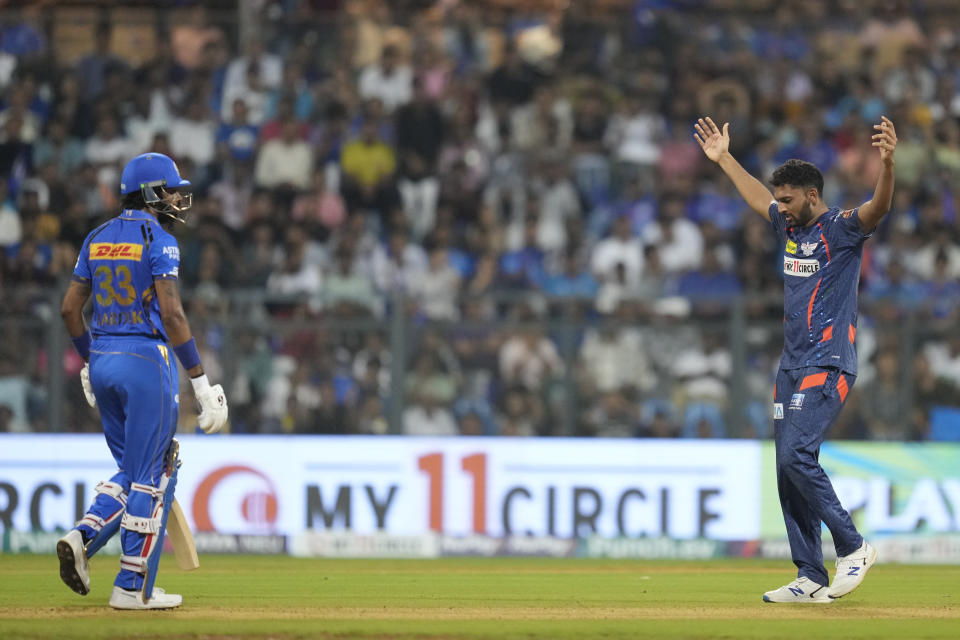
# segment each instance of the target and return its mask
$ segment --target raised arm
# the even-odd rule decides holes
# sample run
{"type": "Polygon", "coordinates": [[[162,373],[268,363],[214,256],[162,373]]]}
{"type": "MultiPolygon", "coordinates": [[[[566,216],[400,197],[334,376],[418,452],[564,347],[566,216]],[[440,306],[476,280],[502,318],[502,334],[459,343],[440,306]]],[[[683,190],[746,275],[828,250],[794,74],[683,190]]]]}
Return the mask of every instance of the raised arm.
{"type": "Polygon", "coordinates": [[[882,116],[881,123],[874,125],[876,132],[872,137],[872,146],[878,148],[882,162],[881,169],[875,189],[873,197],[859,207],[859,216],[861,228],[865,231],[871,231],[876,228],[882,218],[890,210],[894,188],[894,153],[897,142],[897,138],[894,125],[886,116],[882,116]]]}
{"type": "Polygon", "coordinates": [[[724,124],[722,130],[709,117],[699,119],[695,126],[696,131],[695,138],[708,158],[719,165],[724,172],[731,180],[749,207],[769,221],[769,206],[773,199],[772,192],[757,179],[748,173],[732,155],[729,151],[729,123],[724,124]]]}

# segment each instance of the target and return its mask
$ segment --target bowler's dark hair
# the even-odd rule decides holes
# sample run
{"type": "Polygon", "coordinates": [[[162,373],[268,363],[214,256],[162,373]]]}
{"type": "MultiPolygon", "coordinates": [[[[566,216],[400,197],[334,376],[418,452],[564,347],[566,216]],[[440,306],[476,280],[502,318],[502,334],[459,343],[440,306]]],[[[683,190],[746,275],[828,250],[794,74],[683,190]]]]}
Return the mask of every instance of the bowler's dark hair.
{"type": "Polygon", "coordinates": [[[823,175],[815,165],[809,162],[797,159],[790,159],[773,172],[770,182],[774,187],[787,185],[802,188],[815,187],[820,195],[823,191],[824,183],[823,175]]]}

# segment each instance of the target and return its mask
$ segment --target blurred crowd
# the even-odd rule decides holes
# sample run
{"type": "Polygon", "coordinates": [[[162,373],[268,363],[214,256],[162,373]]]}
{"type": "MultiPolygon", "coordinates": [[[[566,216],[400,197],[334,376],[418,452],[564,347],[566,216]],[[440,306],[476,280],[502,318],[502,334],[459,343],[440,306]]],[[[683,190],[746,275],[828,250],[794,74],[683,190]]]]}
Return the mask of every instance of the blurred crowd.
{"type": "MultiPolygon", "coordinates": [[[[949,1],[765,0],[598,0],[590,2],[466,0],[284,0],[246,3],[188,2],[156,3],[133,20],[113,7],[86,9],[85,19],[29,7],[0,12],[0,430],[98,430],[96,415],[81,402],[76,354],[63,350],[66,412],[62,426],[48,423],[50,329],[60,330],[50,293],[69,280],[80,244],[95,224],[118,213],[119,172],[129,158],[148,149],[169,154],[195,186],[194,207],[180,229],[181,283],[208,372],[227,389],[234,433],[387,433],[433,434],[694,437],[769,437],[772,386],[781,344],[782,286],[777,247],[765,221],[748,211],[724,174],[706,160],[692,136],[692,122],[702,114],[730,124],[732,152],[762,180],[788,157],[814,161],[826,175],[825,201],[852,208],[871,196],[880,160],[869,139],[881,113],[893,119],[898,131],[894,208],[865,248],[858,343],[862,371],[834,437],[894,440],[951,437],[960,382],[960,245],[960,9],[949,1]],[[89,37],[59,38],[68,22],[89,37]]],[[[192,411],[182,411],[183,429],[191,429],[192,411]]]]}

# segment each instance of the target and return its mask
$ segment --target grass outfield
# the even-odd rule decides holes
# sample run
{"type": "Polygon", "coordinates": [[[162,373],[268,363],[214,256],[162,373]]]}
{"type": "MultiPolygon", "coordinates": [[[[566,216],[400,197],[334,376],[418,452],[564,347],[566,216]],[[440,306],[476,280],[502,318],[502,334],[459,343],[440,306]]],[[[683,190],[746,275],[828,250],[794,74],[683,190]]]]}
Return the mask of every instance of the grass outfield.
{"type": "Polygon", "coordinates": [[[748,560],[689,562],[545,559],[340,560],[275,557],[203,556],[198,572],[179,572],[170,556],[164,555],[159,584],[185,597],[182,608],[173,611],[119,612],[106,606],[118,558],[97,556],[92,562],[92,593],[78,597],[60,582],[55,556],[0,556],[0,638],[201,638],[438,639],[521,638],[525,639],[686,638],[920,639],[960,637],[960,567],[877,565],[857,592],[829,605],[774,605],[761,602],[761,592],[784,584],[792,577],[790,563],[748,560]]]}

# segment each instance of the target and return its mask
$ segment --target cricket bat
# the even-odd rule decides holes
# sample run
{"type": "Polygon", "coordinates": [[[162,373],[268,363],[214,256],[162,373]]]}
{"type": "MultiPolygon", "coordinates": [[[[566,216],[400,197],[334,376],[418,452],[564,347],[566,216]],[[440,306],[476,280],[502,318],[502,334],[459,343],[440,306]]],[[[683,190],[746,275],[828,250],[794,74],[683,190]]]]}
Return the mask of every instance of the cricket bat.
{"type": "Polygon", "coordinates": [[[193,536],[183,512],[178,502],[174,498],[168,516],[167,533],[173,547],[178,566],[181,570],[190,571],[199,568],[199,560],[193,536]]]}

